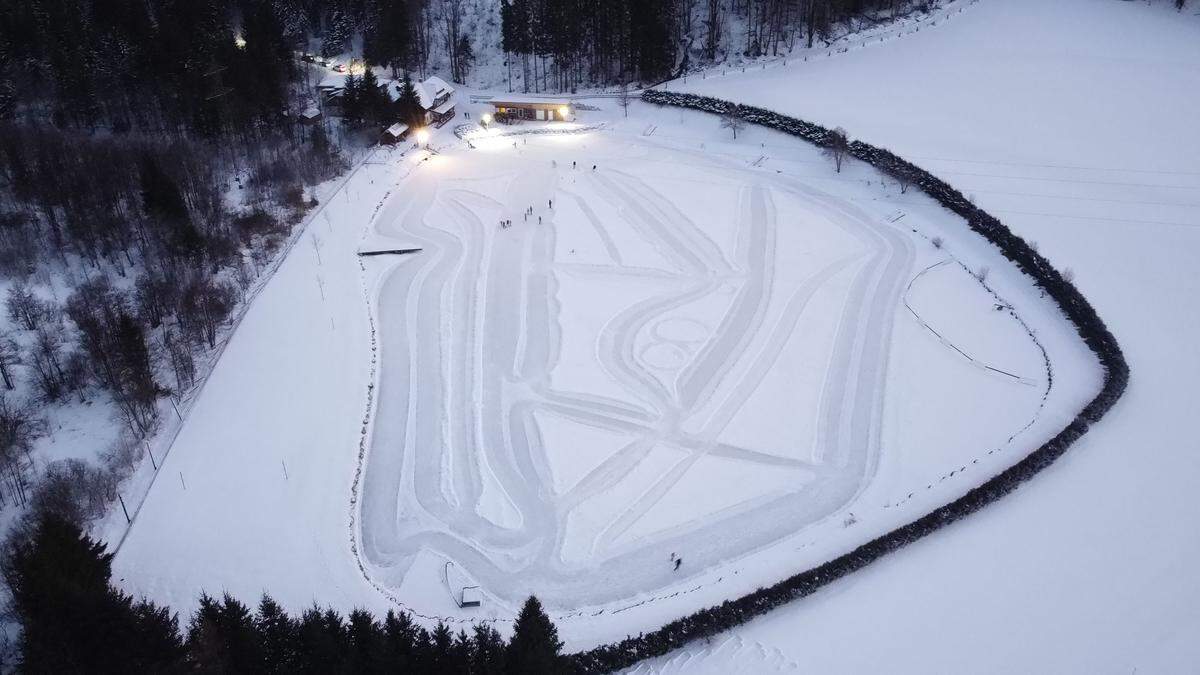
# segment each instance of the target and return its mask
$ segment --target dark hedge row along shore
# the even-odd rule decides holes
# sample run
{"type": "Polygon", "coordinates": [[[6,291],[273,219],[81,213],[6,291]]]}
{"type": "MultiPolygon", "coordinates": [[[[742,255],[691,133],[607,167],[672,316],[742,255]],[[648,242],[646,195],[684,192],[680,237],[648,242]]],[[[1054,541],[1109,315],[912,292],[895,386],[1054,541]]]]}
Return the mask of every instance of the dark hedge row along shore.
{"type": "MultiPolygon", "coordinates": [[[[570,656],[576,667],[583,672],[611,672],[733,628],[786,603],[802,597],[998,500],[1054,462],[1117,402],[1128,384],[1129,367],[1117,342],[1085,297],[1038,252],[993,216],[980,209],[957,190],[921,168],[887,150],[854,140],[849,146],[849,154],[894,178],[907,181],[965,220],[970,228],[986,238],[1054,300],[1085,342],[1097,356],[1106,372],[1102,390],[1061,432],[1008,469],[959,498],[910,523],[866,543],[848,553],[768,587],[668,623],[657,630],[570,656]]],[[[733,111],[745,121],[796,136],[823,148],[829,144],[833,132],[821,126],[763,109],[697,95],[649,90],[641,95],[646,102],[727,115],[733,111]]]]}

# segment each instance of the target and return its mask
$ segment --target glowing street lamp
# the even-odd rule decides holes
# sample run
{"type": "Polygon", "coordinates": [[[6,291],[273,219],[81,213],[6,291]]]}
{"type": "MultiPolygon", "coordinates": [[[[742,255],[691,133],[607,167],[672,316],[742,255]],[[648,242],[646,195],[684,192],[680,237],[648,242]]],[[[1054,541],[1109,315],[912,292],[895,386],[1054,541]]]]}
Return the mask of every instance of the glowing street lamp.
{"type": "Polygon", "coordinates": [[[492,114],[485,113],[482,117],[482,122],[485,129],[489,127],[488,126],[492,121],[492,114]]]}
{"type": "Polygon", "coordinates": [[[428,130],[424,128],[416,130],[416,138],[419,145],[423,146],[427,146],[428,141],[430,137],[430,134],[428,130]]]}
{"type": "Polygon", "coordinates": [[[570,110],[568,106],[561,106],[558,110],[560,117],[563,121],[566,121],[569,114],[570,110]]]}

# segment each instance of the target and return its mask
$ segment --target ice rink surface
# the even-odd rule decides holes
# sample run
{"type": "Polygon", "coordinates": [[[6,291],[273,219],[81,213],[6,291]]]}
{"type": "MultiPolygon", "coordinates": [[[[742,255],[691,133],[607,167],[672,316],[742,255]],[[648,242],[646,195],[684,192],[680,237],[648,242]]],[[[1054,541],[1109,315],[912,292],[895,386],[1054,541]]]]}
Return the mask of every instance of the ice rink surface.
{"type": "Polygon", "coordinates": [[[570,133],[547,134],[535,123],[469,134],[470,144],[443,128],[433,139],[436,154],[407,146],[376,151],[328,201],[248,313],[198,400],[115,561],[125,587],[189,612],[201,590],[252,600],[266,590],[291,609],[320,605],[408,610],[425,623],[492,621],[504,632],[527,594],[541,597],[573,650],[645,630],[819,564],[962,495],[1058,431],[1099,386],[1096,363],[1049,301],[987,243],[934,203],[852,161],[839,173],[814,147],[774,132],[749,128],[735,139],[711,116],[633,103],[627,116],[607,101],[570,133]],[[482,607],[460,609],[456,601],[464,586],[480,586],[482,607]],[[356,252],[419,247],[412,255],[359,258],[356,252]]]}
{"type": "Polygon", "coordinates": [[[736,140],[713,134],[714,117],[638,105],[636,122],[614,121],[609,129],[550,137],[509,129],[474,136],[472,150],[441,153],[410,179],[377,216],[370,240],[421,247],[421,253],[377,274],[374,295],[380,343],[379,394],[361,488],[361,554],[366,574],[384,593],[438,615],[455,610],[441,598],[423,606],[414,589],[440,584],[479,584],[493,607],[509,612],[533,591],[568,625],[595,631],[605,615],[656,606],[697,609],[729,593],[762,585],[847,548],[980,482],[1066,418],[1097,377],[1053,310],[1000,259],[981,275],[988,250],[948,215],[906,196],[862,166],[838,175],[812,147],[762,130],[736,140]],[[1051,358],[1039,329],[1061,358],[1061,381],[1051,397],[1051,358]],[[794,174],[828,173],[833,189],[794,174]]]}

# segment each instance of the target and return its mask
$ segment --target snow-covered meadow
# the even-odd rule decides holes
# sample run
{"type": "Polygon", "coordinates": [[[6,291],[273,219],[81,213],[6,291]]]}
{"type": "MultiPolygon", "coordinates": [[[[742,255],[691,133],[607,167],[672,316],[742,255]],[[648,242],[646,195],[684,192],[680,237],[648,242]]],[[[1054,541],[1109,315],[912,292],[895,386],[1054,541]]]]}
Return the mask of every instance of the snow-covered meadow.
{"type": "Polygon", "coordinates": [[[457,138],[445,128],[432,141],[439,152],[381,148],[329,202],[247,314],[193,410],[115,562],[129,588],[189,610],[201,589],[252,598],[265,591],[297,610],[313,602],[381,611],[397,604],[424,618],[508,623],[527,593],[543,598],[572,649],[642,631],[820,563],[964,493],[1058,431],[1100,384],[1095,361],[1046,298],[981,239],[931,201],[852,161],[839,173],[813,146],[774,132],[747,128],[735,141],[713,116],[632,103],[627,119],[611,99],[581,114],[578,133],[544,135],[530,124],[457,138]],[[462,587],[481,586],[483,607],[458,608],[462,587]],[[408,256],[356,257],[360,250],[422,248],[408,256]]]}
{"type": "Polygon", "coordinates": [[[850,135],[886,147],[941,175],[1042,250],[1061,269],[1074,270],[1075,282],[1117,336],[1131,365],[1131,385],[1118,405],[1058,462],[1014,494],[987,509],[816,594],[703,645],[642,665],[639,672],[774,672],[800,668],[817,672],[1007,672],[1188,673],[1200,657],[1195,636],[1200,625],[1200,577],[1194,570],[1200,547],[1194,524],[1200,515],[1195,489],[1200,463],[1188,424],[1195,415],[1193,391],[1200,372],[1197,355],[1200,246],[1200,129],[1200,19],[1192,2],[1180,15],[1168,3],[1010,0],[980,0],[945,25],[813,63],[687,83],[688,90],[747,102],[849,130],[850,135]]]}

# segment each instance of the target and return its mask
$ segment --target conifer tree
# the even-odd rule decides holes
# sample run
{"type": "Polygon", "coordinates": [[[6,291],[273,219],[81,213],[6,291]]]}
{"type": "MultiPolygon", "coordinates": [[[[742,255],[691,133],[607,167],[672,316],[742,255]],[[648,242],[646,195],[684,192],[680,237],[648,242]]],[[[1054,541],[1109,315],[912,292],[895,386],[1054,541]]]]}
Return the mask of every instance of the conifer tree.
{"type": "Polygon", "coordinates": [[[348,659],[345,666],[349,672],[367,674],[388,672],[390,668],[387,662],[384,637],[379,623],[366,610],[356,609],[349,614],[347,626],[348,643],[348,659]]]}
{"type": "Polygon", "coordinates": [[[199,607],[190,624],[187,645],[190,665],[195,669],[212,672],[252,672],[260,669],[265,660],[264,640],[247,606],[227,594],[220,603],[206,594],[202,594],[199,607]]]}
{"type": "Polygon", "coordinates": [[[112,554],[105,552],[103,545],[87,537],[78,526],[54,514],[42,513],[10,539],[3,564],[4,577],[11,591],[11,608],[22,628],[18,644],[22,671],[53,673],[80,672],[158,672],[169,670],[183,655],[176,619],[164,609],[147,602],[134,603],[130,597],[113,588],[110,582],[112,554]]]}
{"type": "Polygon", "coordinates": [[[364,56],[372,62],[378,63],[391,69],[394,78],[400,69],[408,66],[411,59],[412,43],[412,27],[409,13],[410,9],[406,0],[377,0],[377,11],[375,25],[371,27],[364,41],[364,56]]]}
{"type": "Polygon", "coordinates": [[[383,622],[383,632],[384,648],[388,663],[393,664],[398,670],[403,670],[413,662],[417,648],[418,629],[408,614],[403,612],[398,615],[393,611],[389,610],[383,622]]]}
{"type": "Polygon", "coordinates": [[[419,126],[423,121],[424,113],[419,97],[408,73],[405,72],[399,88],[399,95],[395,105],[400,119],[410,126],[419,126]]]}
{"type": "Polygon", "coordinates": [[[363,121],[368,123],[375,124],[379,123],[388,117],[388,111],[390,107],[390,99],[382,89],[376,75],[368,63],[359,84],[360,88],[359,97],[363,121]]]}
{"type": "Polygon", "coordinates": [[[430,666],[437,672],[452,672],[454,661],[453,647],[454,639],[453,634],[447,625],[440,621],[431,633],[431,657],[430,666]]]}
{"type": "Polygon", "coordinates": [[[296,622],[269,596],[264,595],[259,605],[255,620],[257,630],[261,636],[263,648],[264,672],[283,674],[296,672],[299,668],[299,637],[296,622]]]}
{"type": "Polygon", "coordinates": [[[499,675],[505,672],[505,644],[497,631],[486,624],[476,624],[474,628],[471,672],[477,675],[499,675]]]}
{"type": "Polygon", "coordinates": [[[354,32],[353,22],[349,13],[340,10],[334,12],[329,29],[327,30],[322,42],[322,55],[328,59],[344,52],[347,48],[354,32]]]}
{"type": "Polygon", "coordinates": [[[342,113],[348,124],[355,125],[361,124],[364,114],[363,89],[360,78],[348,73],[344,81],[343,92],[341,97],[342,113]]]}
{"type": "Polygon", "coordinates": [[[557,629],[544,611],[540,601],[534,596],[530,596],[523,606],[514,625],[514,633],[508,645],[505,664],[506,672],[515,675],[526,675],[561,672],[565,667],[560,652],[563,643],[558,639],[557,629]]]}

